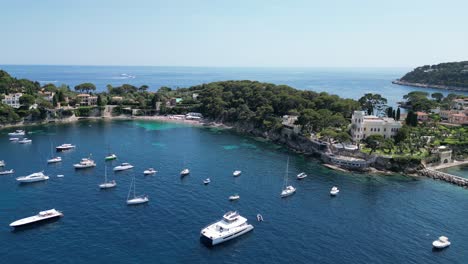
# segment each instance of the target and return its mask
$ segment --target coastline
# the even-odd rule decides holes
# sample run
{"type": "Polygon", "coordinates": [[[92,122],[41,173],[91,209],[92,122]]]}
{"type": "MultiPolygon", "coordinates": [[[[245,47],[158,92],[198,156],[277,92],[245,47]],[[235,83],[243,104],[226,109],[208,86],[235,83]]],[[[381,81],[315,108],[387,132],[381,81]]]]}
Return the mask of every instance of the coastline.
{"type": "Polygon", "coordinates": [[[430,88],[437,89],[450,90],[455,91],[468,92],[468,87],[459,87],[440,85],[435,85],[420,83],[415,83],[398,80],[395,80],[391,83],[399,85],[416,87],[421,88],[430,88]]]}

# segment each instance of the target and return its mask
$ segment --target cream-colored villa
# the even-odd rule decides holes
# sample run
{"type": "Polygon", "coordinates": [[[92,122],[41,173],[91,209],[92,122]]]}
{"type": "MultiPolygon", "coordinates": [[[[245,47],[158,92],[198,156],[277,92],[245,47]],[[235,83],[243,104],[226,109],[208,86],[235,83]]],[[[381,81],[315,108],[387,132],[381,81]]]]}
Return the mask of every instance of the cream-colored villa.
{"type": "Polygon", "coordinates": [[[385,118],[379,117],[372,115],[368,115],[363,111],[354,111],[351,122],[351,133],[353,141],[358,141],[362,140],[371,135],[377,134],[381,135],[385,138],[389,138],[395,136],[398,131],[402,126],[402,123],[391,118],[385,118]]]}

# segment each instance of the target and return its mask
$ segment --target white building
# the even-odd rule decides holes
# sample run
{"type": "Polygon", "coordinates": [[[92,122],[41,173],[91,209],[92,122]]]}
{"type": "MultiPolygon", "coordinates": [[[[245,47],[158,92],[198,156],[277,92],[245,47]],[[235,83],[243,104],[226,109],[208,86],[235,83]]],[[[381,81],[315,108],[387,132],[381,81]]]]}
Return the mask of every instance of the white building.
{"type": "Polygon", "coordinates": [[[398,131],[402,126],[401,122],[397,121],[392,118],[383,118],[371,115],[366,115],[364,111],[354,111],[351,122],[351,133],[353,141],[358,141],[362,140],[371,135],[377,134],[381,135],[385,138],[390,138],[396,135],[398,131]]]}
{"type": "Polygon", "coordinates": [[[18,108],[21,106],[20,103],[19,98],[24,94],[20,93],[14,93],[16,94],[5,95],[5,97],[6,98],[2,99],[2,103],[3,103],[10,106],[14,108],[18,108]]]}

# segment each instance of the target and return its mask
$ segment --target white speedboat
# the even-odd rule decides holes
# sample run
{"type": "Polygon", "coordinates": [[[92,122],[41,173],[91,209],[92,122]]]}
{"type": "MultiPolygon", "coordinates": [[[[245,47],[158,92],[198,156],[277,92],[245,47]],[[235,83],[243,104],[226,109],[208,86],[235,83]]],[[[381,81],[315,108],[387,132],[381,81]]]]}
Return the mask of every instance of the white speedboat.
{"type": "Polygon", "coordinates": [[[5,165],[5,164],[4,160],[0,160],[0,167],[4,167],[5,165]]]}
{"type": "Polygon", "coordinates": [[[24,138],[22,139],[18,141],[16,141],[20,144],[25,144],[32,143],[32,140],[28,138],[24,138]]]}
{"type": "Polygon", "coordinates": [[[114,167],[114,169],[112,170],[117,171],[122,171],[130,169],[132,169],[134,166],[128,163],[122,163],[121,165],[114,167]]]}
{"type": "Polygon", "coordinates": [[[60,157],[54,157],[52,158],[47,160],[48,163],[57,163],[62,161],[62,158],[60,157]]]}
{"type": "Polygon", "coordinates": [[[115,187],[117,185],[115,180],[109,181],[107,179],[107,165],[105,168],[105,178],[104,176],[105,180],[104,183],[100,184],[99,185],[100,189],[107,189],[115,187]]]}
{"type": "Polygon", "coordinates": [[[185,176],[190,174],[190,170],[186,168],[187,169],[183,169],[180,173],[181,176],[185,176]]]}
{"type": "Polygon", "coordinates": [[[26,134],[24,130],[15,130],[17,131],[8,133],[9,136],[24,136],[26,134]]]}
{"type": "Polygon", "coordinates": [[[21,139],[17,137],[13,137],[8,139],[10,140],[8,141],[16,142],[20,140],[21,139]]]}
{"type": "Polygon", "coordinates": [[[441,236],[437,239],[439,240],[432,241],[434,242],[432,244],[434,248],[438,249],[442,249],[447,247],[450,246],[451,242],[449,241],[447,237],[443,236],[441,236]]]}
{"type": "Polygon", "coordinates": [[[210,183],[211,182],[210,178],[206,178],[208,179],[203,180],[203,183],[206,185],[210,183]]]}
{"type": "Polygon", "coordinates": [[[239,200],[240,198],[241,197],[237,194],[236,194],[229,196],[229,200],[232,201],[239,200]]]}
{"type": "Polygon", "coordinates": [[[59,178],[63,178],[65,176],[62,174],[58,174],[57,177],[59,178]]]}
{"type": "Polygon", "coordinates": [[[73,149],[77,146],[70,144],[66,143],[56,147],[56,151],[63,151],[73,149]]]}
{"type": "Polygon", "coordinates": [[[78,163],[73,165],[75,169],[82,169],[94,167],[96,166],[96,164],[92,159],[88,158],[82,158],[82,160],[78,163]]]}
{"type": "Polygon", "coordinates": [[[236,177],[240,176],[241,175],[241,171],[239,170],[237,170],[233,172],[233,176],[236,177]]]}
{"type": "Polygon", "coordinates": [[[335,186],[333,186],[330,192],[330,195],[335,196],[339,193],[339,189],[335,186]]]}
{"type": "Polygon", "coordinates": [[[282,190],[281,195],[282,198],[285,197],[289,196],[295,193],[297,189],[292,186],[288,186],[282,190]]]}
{"type": "Polygon", "coordinates": [[[300,179],[298,180],[306,178],[308,175],[306,173],[302,172],[297,175],[297,179],[300,179]]]}
{"type": "Polygon", "coordinates": [[[8,170],[0,171],[0,175],[3,175],[12,174],[15,172],[13,171],[15,170],[12,169],[8,170]]]}
{"type": "Polygon", "coordinates": [[[143,195],[137,196],[136,193],[136,186],[135,177],[133,176],[128,194],[127,199],[127,205],[134,205],[146,203],[150,200],[149,199],[147,195],[143,195]],[[132,185],[133,187],[133,198],[131,198],[131,197],[132,185]]]}
{"type": "Polygon", "coordinates": [[[209,246],[213,246],[222,243],[240,236],[250,231],[255,227],[247,223],[247,219],[241,216],[236,212],[230,211],[223,215],[223,218],[219,221],[212,224],[206,227],[201,230],[201,241],[209,246]]]}
{"type": "Polygon", "coordinates": [[[15,221],[10,224],[10,227],[18,227],[39,222],[56,218],[64,216],[63,215],[63,213],[55,209],[51,209],[49,210],[41,211],[36,215],[28,217],[15,221]]]}
{"type": "Polygon", "coordinates": [[[148,169],[143,172],[145,176],[146,175],[152,175],[158,172],[153,168],[150,168],[148,169]]]}
{"type": "Polygon", "coordinates": [[[33,173],[29,175],[16,178],[17,181],[21,183],[29,183],[33,182],[44,181],[49,179],[50,178],[42,173],[44,172],[36,172],[38,173],[33,173]]]}
{"type": "Polygon", "coordinates": [[[109,161],[117,159],[117,156],[114,154],[109,154],[109,155],[105,157],[105,161],[109,161]]]}

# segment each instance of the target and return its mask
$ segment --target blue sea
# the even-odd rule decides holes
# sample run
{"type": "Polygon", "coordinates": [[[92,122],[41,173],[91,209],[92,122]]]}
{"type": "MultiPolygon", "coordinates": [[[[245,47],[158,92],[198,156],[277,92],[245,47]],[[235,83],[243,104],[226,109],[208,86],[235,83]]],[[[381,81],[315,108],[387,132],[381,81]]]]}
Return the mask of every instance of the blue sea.
{"type": "Polygon", "coordinates": [[[51,83],[56,85],[67,84],[73,89],[75,85],[85,82],[90,82],[96,85],[98,91],[106,90],[107,83],[115,86],[127,83],[137,86],[148,85],[151,91],[155,91],[162,86],[174,88],[181,87],[187,87],[215,81],[232,80],[254,80],[279,84],[286,84],[298,89],[326,92],[339,95],[346,98],[358,99],[366,93],[378,93],[387,98],[390,106],[396,106],[396,102],[401,101],[403,95],[415,90],[422,90],[430,93],[440,92],[446,95],[449,91],[434,89],[427,89],[396,85],[392,84],[391,81],[401,77],[412,69],[406,68],[252,68],[200,67],[157,67],[147,66],[143,67],[131,66],[62,66],[0,65],[0,69],[5,70],[17,78],[25,78],[38,81],[42,84],[51,83]]]}
{"type": "Polygon", "coordinates": [[[9,142],[7,133],[13,129],[0,130],[0,158],[5,160],[7,169],[16,169],[16,174],[0,176],[0,252],[3,263],[283,263],[468,263],[468,230],[466,226],[468,215],[468,190],[445,183],[425,178],[415,179],[399,175],[381,176],[336,172],[323,167],[314,159],[293,153],[280,146],[225,130],[185,126],[176,124],[141,121],[84,121],[72,124],[26,127],[33,144],[23,145],[9,142]],[[253,231],[239,238],[210,249],[199,242],[199,232],[205,226],[220,218],[228,210],[237,210],[255,226],[253,231]],[[51,208],[63,211],[64,217],[54,222],[14,232],[8,225],[13,221],[51,208]],[[136,177],[136,194],[147,194],[151,201],[145,205],[130,207],[125,203],[132,177],[136,177]],[[46,165],[46,159],[53,154],[51,147],[64,143],[77,144],[76,150],[60,153],[63,162],[53,165],[46,165]],[[19,185],[14,178],[42,170],[51,177],[47,182],[19,185]],[[288,156],[290,158],[289,182],[298,189],[296,194],[284,199],[280,198],[288,156]],[[444,251],[433,251],[431,242],[441,235],[447,235],[453,244],[444,251]],[[72,165],[88,155],[97,162],[97,168],[75,171],[72,165]],[[97,187],[103,181],[105,166],[109,169],[109,178],[117,181],[117,188],[103,191],[97,187]],[[127,172],[114,173],[110,169],[121,162],[129,162],[136,167],[127,172]],[[118,160],[105,163],[104,158],[109,150],[118,154],[118,160]],[[159,171],[155,176],[143,176],[143,170],[152,166],[159,171]],[[183,179],[178,175],[183,166],[190,168],[191,174],[183,179]],[[341,189],[339,196],[331,197],[328,190],[335,185],[341,189]],[[301,181],[295,180],[295,175],[304,171],[310,176],[301,181]],[[229,202],[227,197],[237,192],[241,198],[236,202],[229,202]],[[234,178],[231,173],[238,169],[244,171],[240,177],[234,178]],[[255,215],[260,212],[266,221],[257,223],[255,215]],[[208,177],[213,181],[208,185],[203,185],[202,180],[208,177]]]}

